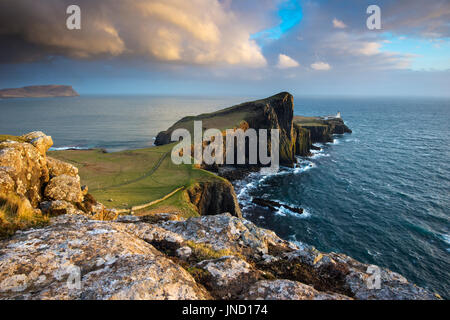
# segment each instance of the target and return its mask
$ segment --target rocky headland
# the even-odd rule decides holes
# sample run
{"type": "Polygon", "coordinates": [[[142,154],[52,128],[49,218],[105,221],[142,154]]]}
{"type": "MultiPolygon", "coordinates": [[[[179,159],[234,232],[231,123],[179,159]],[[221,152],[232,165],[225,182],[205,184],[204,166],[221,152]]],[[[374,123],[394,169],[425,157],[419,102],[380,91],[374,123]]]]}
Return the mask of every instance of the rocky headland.
{"type": "MultiPolygon", "coordinates": [[[[159,133],[156,138],[155,145],[163,145],[171,143],[171,135],[174,130],[181,128],[187,129],[192,133],[194,121],[202,121],[203,129],[217,128],[223,131],[225,137],[225,129],[242,129],[246,131],[249,127],[256,130],[263,129],[280,129],[280,165],[291,167],[296,165],[296,156],[309,156],[314,143],[321,142],[331,142],[333,134],[352,133],[341,118],[324,119],[319,117],[308,117],[294,116],[294,97],[286,91],[268,98],[244,103],[211,113],[185,117],[166,130],[159,133]]],[[[259,170],[263,165],[250,165],[235,165],[231,168],[225,165],[217,167],[204,167],[209,170],[218,172],[225,177],[231,180],[242,178],[242,172],[259,170]]],[[[247,153],[245,163],[249,163],[247,153]]],[[[270,154],[270,148],[269,144],[267,153],[270,154]]],[[[227,154],[224,150],[224,159],[227,154]]]]}
{"type": "Polygon", "coordinates": [[[38,86],[28,86],[20,88],[16,88],[0,89],[0,99],[15,98],[33,98],[56,97],[74,97],[79,95],[71,86],[63,85],[40,85],[38,86]]]}
{"type": "MultiPolygon", "coordinates": [[[[4,136],[0,141],[0,228],[2,239],[0,243],[0,299],[267,299],[300,300],[403,299],[438,299],[436,295],[411,283],[395,272],[361,263],[343,254],[323,253],[308,245],[300,245],[280,239],[274,232],[260,228],[242,217],[232,185],[223,178],[194,182],[183,192],[197,213],[189,217],[173,212],[153,210],[151,214],[134,215],[123,214],[96,201],[86,186],[82,186],[78,168],[71,164],[48,156],[47,151],[53,143],[52,138],[41,132],[33,132],[20,137],[4,136]],[[374,279],[374,269],[379,277],[374,279]],[[373,287],[379,279],[379,287],[373,287]]],[[[280,127],[283,131],[284,163],[294,165],[294,156],[301,153],[296,144],[306,153],[317,138],[309,130],[311,122],[294,123],[292,95],[280,94],[264,102],[251,103],[244,108],[265,117],[258,122],[259,126],[280,127]]],[[[323,134],[345,129],[340,122],[335,125],[320,123],[328,128],[323,134]]],[[[159,135],[158,143],[164,143],[169,131],[159,135]]],[[[254,123],[254,114],[244,120],[254,123]]]]}

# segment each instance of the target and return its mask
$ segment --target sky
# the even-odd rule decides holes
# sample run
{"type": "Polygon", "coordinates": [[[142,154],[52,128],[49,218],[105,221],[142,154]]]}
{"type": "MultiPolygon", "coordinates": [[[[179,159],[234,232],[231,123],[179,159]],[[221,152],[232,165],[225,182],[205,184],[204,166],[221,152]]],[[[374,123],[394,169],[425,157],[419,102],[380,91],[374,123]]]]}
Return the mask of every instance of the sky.
{"type": "Polygon", "coordinates": [[[0,89],[42,84],[70,84],[81,94],[114,94],[266,96],[281,91],[288,91],[296,95],[418,96],[450,96],[450,0],[370,0],[158,0],[48,0],[44,1],[22,0],[0,0],[0,89]],[[67,6],[77,4],[81,10],[81,30],[70,30],[66,28],[67,6]],[[381,30],[368,30],[366,23],[368,17],[367,8],[375,3],[381,9],[381,30]]]}

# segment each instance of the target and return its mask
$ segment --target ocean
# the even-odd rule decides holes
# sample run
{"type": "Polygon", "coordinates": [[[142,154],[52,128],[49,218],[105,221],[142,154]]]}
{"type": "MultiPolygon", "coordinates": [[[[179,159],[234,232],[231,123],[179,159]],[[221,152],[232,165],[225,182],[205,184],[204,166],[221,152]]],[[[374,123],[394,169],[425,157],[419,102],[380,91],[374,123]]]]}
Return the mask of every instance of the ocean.
{"type": "MultiPolygon", "coordinates": [[[[412,282],[438,293],[445,298],[450,297],[450,99],[425,98],[345,98],[295,97],[295,114],[310,116],[334,114],[340,111],[345,122],[353,130],[353,134],[335,135],[333,143],[318,145],[323,149],[309,158],[298,158],[298,168],[283,168],[278,174],[267,176],[255,174],[234,184],[246,218],[288,240],[311,244],[323,251],[344,253],[362,262],[379,265],[400,273],[412,282]],[[252,197],[264,198],[304,208],[305,212],[301,215],[285,209],[274,212],[251,204],[252,197]]],[[[137,96],[85,96],[69,98],[0,100],[0,134],[20,135],[30,131],[40,130],[53,137],[55,149],[76,148],[104,148],[109,151],[150,147],[156,134],[184,116],[214,111],[255,97],[159,97],[137,96]]]]}

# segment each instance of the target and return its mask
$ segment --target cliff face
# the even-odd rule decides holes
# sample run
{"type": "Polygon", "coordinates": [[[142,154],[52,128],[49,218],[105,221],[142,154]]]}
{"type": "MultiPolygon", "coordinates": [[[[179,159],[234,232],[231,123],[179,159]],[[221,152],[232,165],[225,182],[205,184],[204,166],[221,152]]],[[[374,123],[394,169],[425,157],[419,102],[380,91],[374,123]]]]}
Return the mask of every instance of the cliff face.
{"type": "Polygon", "coordinates": [[[52,97],[69,97],[80,96],[71,86],[61,85],[43,85],[41,86],[29,86],[20,88],[2,89],[0,91],[0,98],[29,98],[52,97]]]}
{"type": "Polygon", "coordinates": [[[196,207],[200,215],[216,215],[224,212],[228,212],[234,216],[242,217],[241,211],[237,199],[234,189],[231,183],[225,180],[219,180],[221,181],[207,182],[200,182],[191,187],[187,190],[190,200],[196,207]]]}
{"type": "Polygon", "coordinates": [[[295,130],[296,140],[295,155],[308,156],[313,143],[325,143],[333,141],[333,134],[337,134],[352,133],[352,132],[345,124],[343,120],[339,118],[324,120],[320,118],[310,117],[304,117],[296,116],[293,121],[295,130]]]}
{"type": "MultiPolygon", "coordinates": [[[[332,134],[336,134],[351,133],[351,131],[344,123],[341,119],[332,119],[326,120],[319,118],[294,116],[294,107],[293,96],[287,92],[283,92],[268,98],[245,103],[212,113],[195,116],[186,117],[177,122],[167,130],[159,133],[156,138],[155,142],[156,146],[171,143],[171,135],[174,130],[181,128],[188,129],[193,135],[193,122],[202,120],[203,130],[211,128],[217,128],[224,131],[228,128],[241,128],[245,130],[246,128],[259,129],[280,129],[280,164],[286,166],[293,166],[295,163],[295,155],[308,156],[313,143],[322,142],[333,142],[332,134]]],[[[255,169],[247,164],[246,169],[255,169]]]]}
{"type": "Polygon", "coordinates": [[[301,127],[297,125],[294,122],[295,142],[295,155],[302,156],[306,157],[311,155],[310,148],[311,150],[312,142],[311,135],[311,131],[306,128],[301,127]]]}
{"type": "Polygon", "coordinates": [[[174,130],[181,128],[188,129],[193,136],[193,121],[202,121],[203,129],[216,128],[221,130],[239,128],[245,123],[252,129],[280,129],[280,164],[290,166],[294,164],[294,142],[293,113],[294,107],[293,100],[293,96],[288,93],[284,92],[268,98],[251,102],[248,102],[235,106],[212,113],[195,116],[186,117],[177,122],[167,130],[159,133],[156,138],[155,145],[163,145],[171,142],[171,135],[174,130]]]}

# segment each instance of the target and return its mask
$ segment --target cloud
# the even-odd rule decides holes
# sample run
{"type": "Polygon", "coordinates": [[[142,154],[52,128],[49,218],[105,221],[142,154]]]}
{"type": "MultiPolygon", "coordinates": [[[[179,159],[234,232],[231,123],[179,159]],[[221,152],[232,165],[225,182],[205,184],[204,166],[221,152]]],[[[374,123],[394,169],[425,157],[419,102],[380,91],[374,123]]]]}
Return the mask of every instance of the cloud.
{"type": "Polygon", "coordinates": [[[229,4],[216,0],[124,0],[118,1],[98,0],[94,1],[84,0],[76,1],[81,8],[82,22],[82,30],[67,30],[65,26],[66,9],[72,2],[68,0],[48,0],[39,3],[26,0],[1,0],[0,5],[0,40],[9,52],[0,54],[0,58],[14,60],[19,50],[23,56],[24,48],[33,47],[34,49],[28,56],[22,57],[18,61],[44,59],[50,56],[63,56],[75,59],[100,59],[114,57],[140,57],[151,60],[171,63],[209,65],[213,64],[240,65],[255,67],[266,66],[266,61],[257,43],[249,38],[254,28],[232,10],[229,4]],[[14,42],[15,46],[8,46],[7,42],[14,42]]]}
{"type": "Polygon", "coordinates": [[[331,67],[328,63],[318,61],[320,62],[316,62],[312,64],[311,63],[311,68],[315,70],[323,71],[327,71],[331,69],[331,67]]]}
{"type": "Polygon", "coordinates": [[[277,67],[281,69],[283,69],[299,67],[300,65],[297,61],[288,56],[283,54],[279,54],[278,59],[277,67]]]}
{"type": "Polygon", "coordinates": [[[335,18],[334,18],[332,22],[333,23],[333,27],[336,28],[341,29],[345,29],[347,27],[345,23],[342,21],[335,18]]]}
{"type": "Polygon", "coordinates": [[[360,47],[354,51],[363,55],[369,56],[374,55],[380,53],[380,49],[382,46],[380,43],[376,42],[363,42],[360,47]]]}

